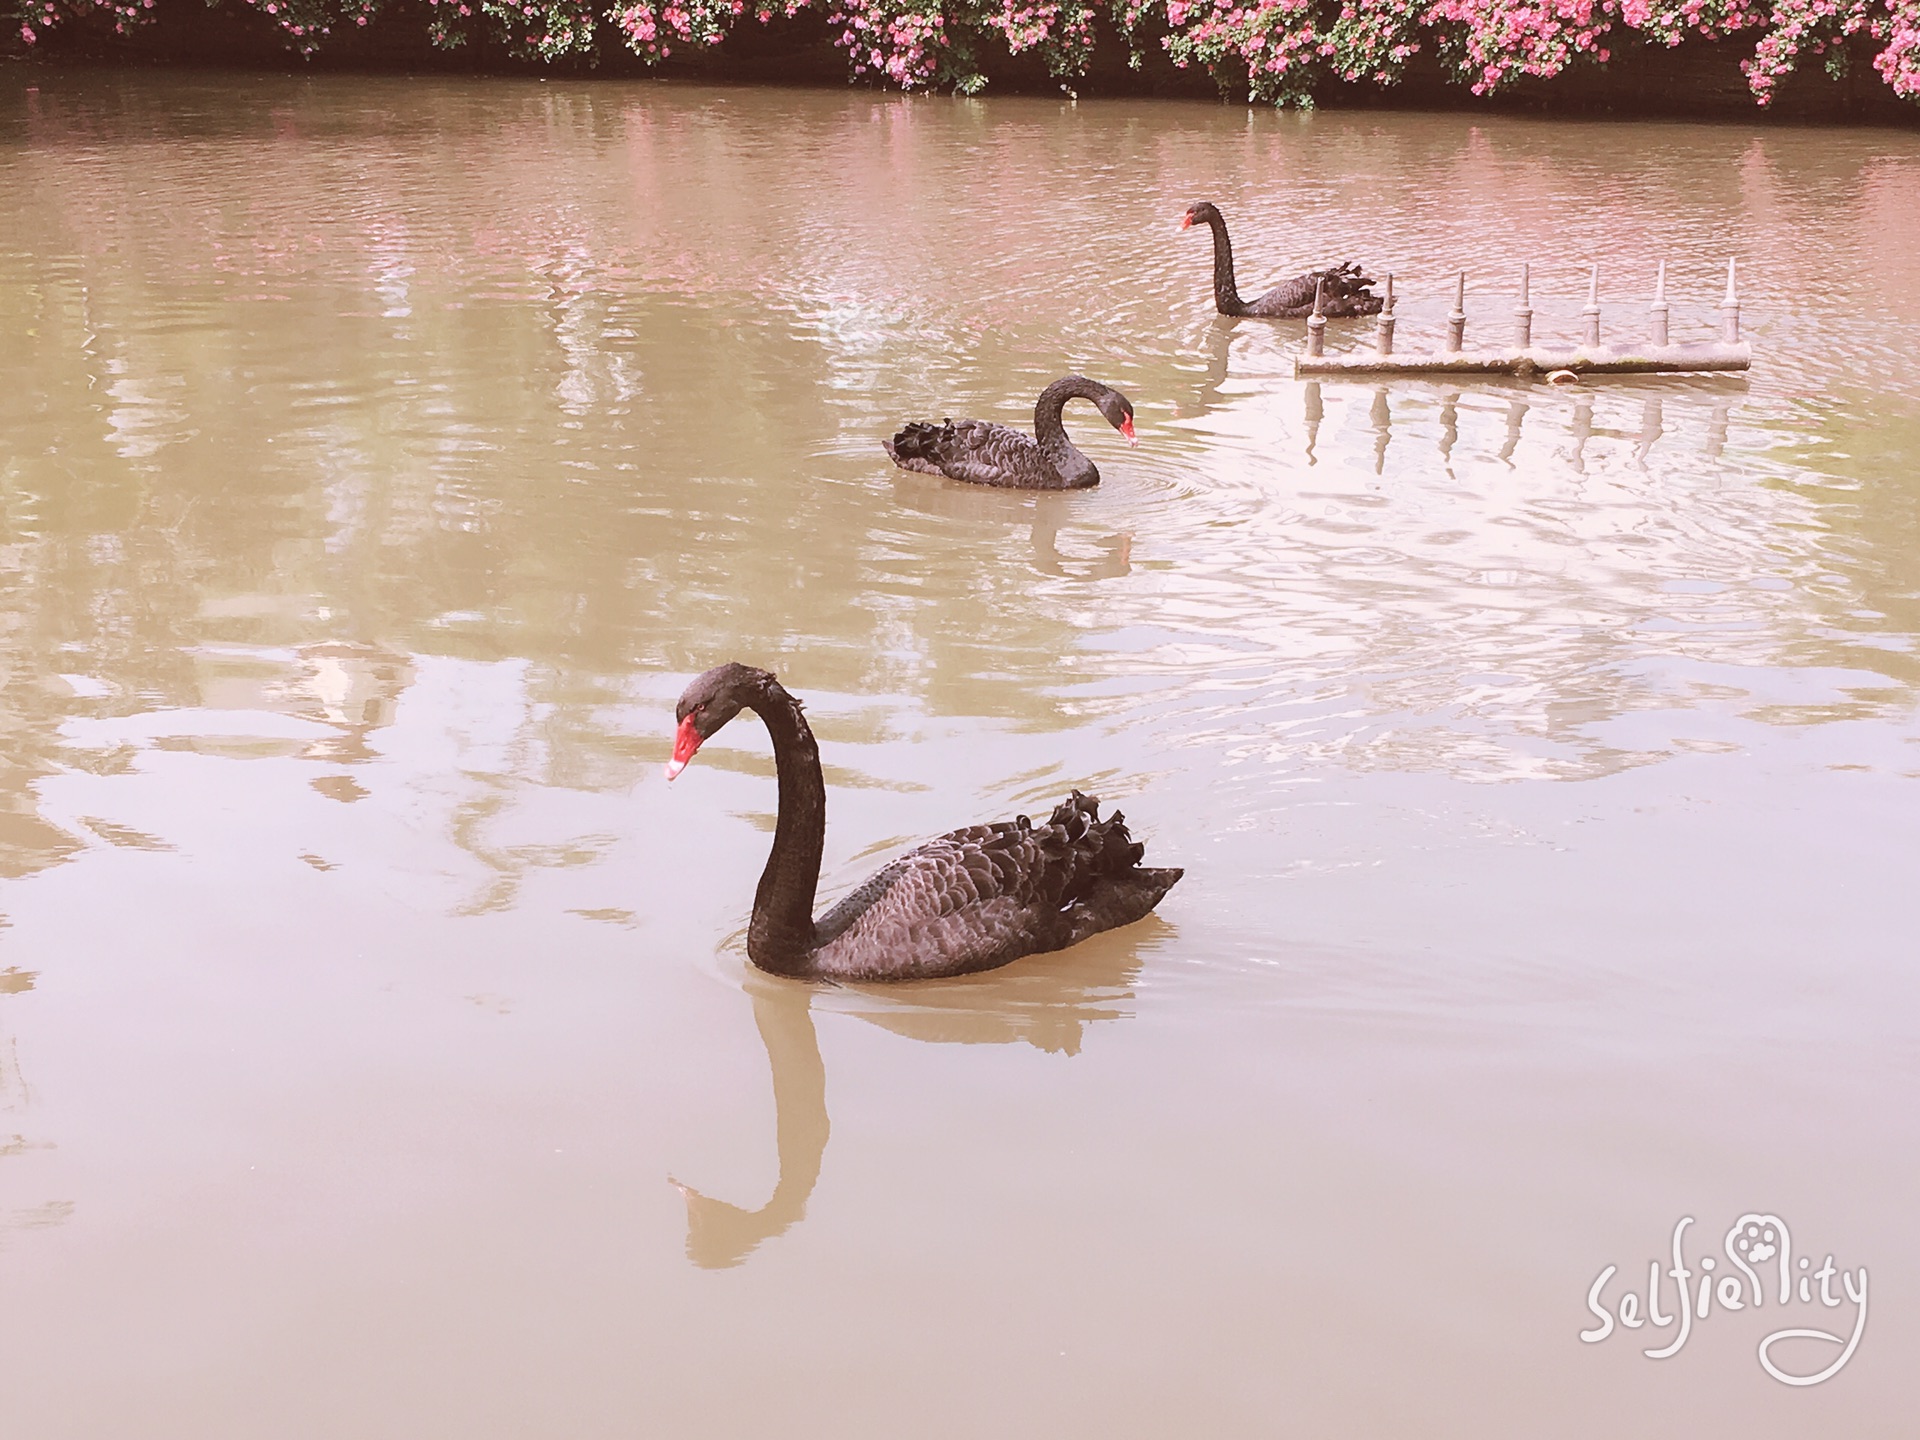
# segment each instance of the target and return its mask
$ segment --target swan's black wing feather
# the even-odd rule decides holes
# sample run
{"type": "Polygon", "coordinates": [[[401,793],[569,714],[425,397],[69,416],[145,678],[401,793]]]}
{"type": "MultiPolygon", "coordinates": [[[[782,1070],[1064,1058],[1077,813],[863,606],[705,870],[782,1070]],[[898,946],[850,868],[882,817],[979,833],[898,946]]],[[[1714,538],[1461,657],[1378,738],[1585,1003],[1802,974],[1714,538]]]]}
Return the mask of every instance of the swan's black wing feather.
{"type": "Polygon", "coordinates": [[[936,431],[940,428],[916,421],[882,444],[898,468],[917,472],[938,475],[943,473],[938,465],[925,456],[926,445],[920,432],[936,431]]]}
{"type": "Polygon", "coordinates": [[[810,961],[813,974],[845,979],[896,979],[963,974],[1001,966],[1024,955],[1054,950],[1145,915],[1181,876],[1179,869],[1141,869],[1142,846],[1133,841],[1120,814],[1100,820],[1097,800],[1075,792],[1042,826],[1026,819],[957,829],[889,863],[816,921],[819,944],[810,961]]]}
{"type": "Polygon", "coordinates": [[[1004,425],[969,419],[939,423],[915,422],[906,426],[884,445],[895,464],[905,469],[941,474],[958,481],[1013,488],[1063,488],[1064,482],[1032,437],[1004,425]]]}
{"type": "Polygon", "coordinates": [[[1324,313],[1333,318],[1377,314],[1384,303],[1382,297],[1373,294],[1370,287],[1376,282],[1355,263],[1350,262],[1333,268],[1308,273],[1283,282],[1246,305],[1246,314],[1266,318],[1303,318],[1311,314],[1317,282],[1325,282],[1324,313]]]}

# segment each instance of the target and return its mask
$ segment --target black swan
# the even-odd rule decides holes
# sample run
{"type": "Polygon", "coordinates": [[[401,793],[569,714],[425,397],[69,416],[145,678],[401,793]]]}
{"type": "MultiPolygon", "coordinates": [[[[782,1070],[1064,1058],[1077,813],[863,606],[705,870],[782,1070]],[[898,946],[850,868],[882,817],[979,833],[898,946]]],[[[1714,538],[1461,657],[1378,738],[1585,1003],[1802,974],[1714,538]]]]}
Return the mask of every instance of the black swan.
{"type": "Polygon", "coordinates": [[[1095,464],[1069,441],[1060,416],[1068,398],[1089,399],[1130,444],[1136,444],[1131,403],[1120,391],[1074,374],[1054,382],[1041,392],[1034,409],[1034,437],[1000,424],[976,420],[910,423],[883,444],[896,465],[902,468],[984,485],[1029,489],[1072,489],[1094,486],[1101,478],[1095,464]]]}
{"type": "Polygon", "coordinates": [[[1242,301],[1237,289],[1231,245],[1222,213],[1211,202],[1201,201],[1189,206],[1182,220],[1182,230],[1203,222],[1213,230],[1215,306],[1222,315],[1268,318],[1304,318],[1312,313],[1317,283],[1324,282],[1323,313],[1334,318],[1377,314],[1383,307],[1383,298],[1370,293],[1374,282],[1354,262],[1288,279],[1252,301],[1242,301]]]}
{"type": "Polygon", "coordinates": [[[746,943],[750,960],[764,971],[792,977],[884,981],[951,976],[998,968],[1026,955],[1056,950],[1145,916],[1183,875],[1181,868],[1140,868],[1143,847],[1132,840],[1119,813],[1100,820],[1097,800],[1075,792],[1040,826],[1026,818],[966,828],[941,836],[892,861],[816,920],[812,913],[825,836],[825,792],[817,746],[797,700],[767,671],[729,662],[698,676],[678,699],[674,755],[665,768],[669,781],[684,769],[700,746],[744,708],[755,710],[770,731],[778,777],[778,811],[772,849],[757,890],[746,943]]]}

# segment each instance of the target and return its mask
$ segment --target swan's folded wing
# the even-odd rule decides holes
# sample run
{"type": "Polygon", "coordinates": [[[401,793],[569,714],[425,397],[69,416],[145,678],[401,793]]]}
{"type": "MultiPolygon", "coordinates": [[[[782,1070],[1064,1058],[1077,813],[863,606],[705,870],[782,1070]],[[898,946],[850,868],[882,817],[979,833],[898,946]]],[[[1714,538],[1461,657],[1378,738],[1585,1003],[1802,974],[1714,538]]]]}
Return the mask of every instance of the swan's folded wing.
{"type": "Polygon", "coordinates": [[[815,922],[818,946],[813,955],[820,973],[848,979],[952,975],[993,968],[1025,955],[1053,950],[1146,913],[1180,877],[1179,870],[1141,870],[1142,846],[1132,839],[1119,812],[1101,820],[1097,800],[1075,792],[1042,826],[1025,819],[972,827],[939,837],[887,865],[815,922]]]}
{"type": "Polygon", "coordinates": [[[975,420],[964,420],[951,424],[933,445],[930,454],[945,475],[956,480],[989,485],[1031,484],[1036,476],[1044,478],[1052,472],[1035,439],[1003,425],[975,420]]]}
{"type": "Polygon", "coordinates": [[[1063,944],[1070,925],[1061,913],[1073,869],[1064,837],[1018,822],[970,827],[938,837],[889,863],[818,919],[816,929],[821,942],[820,958],[830,972],[855,977],[862,968],[895,979],[911,972],[911,957],[925,956],[930,973],[952,974],[991,968],[1021,955],[1063,944]]]}
{"type": "Polygon", "coordinates": [[[1311,313],[1317,287],[1324,282],[1323,303],[1326,314],[1350,316],[1377,313],[1383,305],[1381,298],[1371,293],[1372,281],[1357,264],[1349,263],[1305,274],[1283,282],[1249,304],[1248,312],[1267,317],[1303,317],[1311,313]]]}
{"type": "Polygon", "coordinates": [[[830,933],[860,915],[887,914],[910,919],[934,918],[992,899],[1045,900],[1065,891],[1066,872],[1053,873],[1042,832],[1012,821],[1005,824],[973,826],[937,837],[888,863],[819,918],[817,929],[830,933]]]}
{"type": "Polygon", "coordinates": [[[1278,316],[1296,312],[1303,314],[1310,312],[1314,296],[1316,275],[1308,274],[1283,281],[1251,303],[1248,308],[1264,315],[1278,316]]]}

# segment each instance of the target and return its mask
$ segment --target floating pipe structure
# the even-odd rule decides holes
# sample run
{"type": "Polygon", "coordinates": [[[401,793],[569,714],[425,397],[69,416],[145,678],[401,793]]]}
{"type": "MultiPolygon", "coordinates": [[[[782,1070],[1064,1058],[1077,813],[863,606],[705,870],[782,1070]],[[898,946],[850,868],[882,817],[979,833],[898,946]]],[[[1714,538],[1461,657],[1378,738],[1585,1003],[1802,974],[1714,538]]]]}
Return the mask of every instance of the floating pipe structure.
{"type": "Polygon", "coordinates": [[[1523,266],[1510,348],[1465,349],[1465,271],[1457,273],[1444,350],[1424,353],[1395,353],[1394,277],[1388,273],[1373,350],[1326,355],[1323,286],[1317,285],[1313,315],[1309,316],[1307,352],[1295,359],[1295,375],[1360,374],[1506,374],[1523,378],[1563,371],[1578,375],[1597,374],[1746,371],[1752,363],[1751,345],[1740,338],[1740,308],[1735,286],[1735,262],[1729,259],[1725,295],[1720,305],[1722,338],[1716,342],[1673,344],[1669,332],[1669,306],[1665,296],[1666,263],[1659,264],[1646,341],[1611,346],[1601,343],[1597,264],[1591,268],[1580,343],[1574,346],[1533,343],[1530,265],[1523,266]]]}

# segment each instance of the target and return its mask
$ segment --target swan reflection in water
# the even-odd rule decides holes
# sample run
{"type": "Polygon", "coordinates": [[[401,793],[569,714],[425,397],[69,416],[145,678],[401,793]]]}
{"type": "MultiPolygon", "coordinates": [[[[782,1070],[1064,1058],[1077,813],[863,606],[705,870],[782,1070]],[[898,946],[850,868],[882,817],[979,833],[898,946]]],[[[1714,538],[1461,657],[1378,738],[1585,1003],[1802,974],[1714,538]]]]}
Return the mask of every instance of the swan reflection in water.
{"type": "Polygon", "coordinates": [[[755,1211],[704,1194],[670,1176],[687,1203],[687,1257],[701,1268],[718,1269],[738,1265],[764,1240],[781,1234],[804,1216],[806,1203],[820,1174],[830,1128],[825,1096],[825,1073],[810,1009],[816,986],[806,982],[786,980],[752,971],[748,982],[756,1020],[772,1073],[775,1110],[778,1177],[770,1198],[755,1211]]]}
{"type": "Polygon", "coordinates": [[[745,965],[744,982],[772,1075],[778,1176],[771,1195],[759,1208],[745,1209],[669,1177],[687,1203],[687,1258],[700,1268],[719,1269],[740,1265],[762,1242],[782,1234],[802,1219],[821,1171],[830,1131],[825,1068],[814,1024],[814,1009],[851,1016],[922,1043],[1000,1044],[1025,1043],[1052,1054],[1077,1055],[1087,1026],[1130,1016],[1133,989],[1147,951],[1173,932],[1173,925],[1152,915],[1123,931],[1101,935],[1064,951],[1029,957],[1005,969],[905,986],[827,985],[783,979],[745,965]]]}
{"type": "Polygon", "coordinates": [[[1172,412],[1177,418],[1188,419],[1204,416],[1227,402],[1221,391],[1230,374],[1231,344],[1239,330],[1240,320],[1214,315],[1199,343],[1206,359],[1205,373],[1197,386],[1192,400],[1175,399],[1172,412]]]}
{"type": "Polygon", "coordinates": [[[904,508],[945,519],[961,520],[973,525],[1028,521],[1032,563],[1037,572],[1051,576],[1087,579],[1112,579],[1131,573],[1132,531],[1118,531],[1102,535],[1096,543],[1102,553],[1085,559],[1062,553],[1057,542],[1062,528],[1078,514],[1084,519],[1088,511],[1075,509],[1075,493],[985,488],[949,481],[930,481],[924,478],[896,478],[893,485],[895,501],[904,508]]]}

